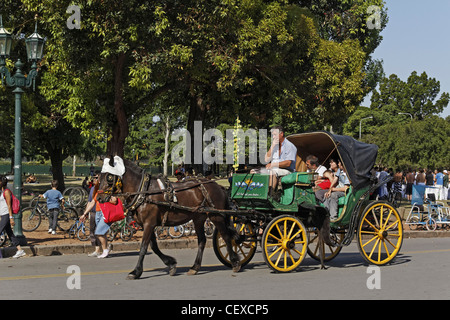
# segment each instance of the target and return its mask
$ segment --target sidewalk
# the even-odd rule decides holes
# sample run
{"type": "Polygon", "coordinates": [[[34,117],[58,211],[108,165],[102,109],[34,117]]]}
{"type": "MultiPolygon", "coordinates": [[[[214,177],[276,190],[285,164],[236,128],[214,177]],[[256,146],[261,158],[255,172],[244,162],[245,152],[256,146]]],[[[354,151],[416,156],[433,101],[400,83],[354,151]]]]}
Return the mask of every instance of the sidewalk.
{"type": "MultiPolygon", "coordinates": [[[[69,254],[87,254],[92,252],[93,248],[90,242],[82,242],[74,239],[73,243],[63,244],[46,244],[32,245],[23,247],[28,257],[33,256],[45,256],[69,254]]],[[[161,250],[174,249],[197,248],[197,240],[195,237],[191,238],[184,238],[158,241],[158,245],[161,250]]],[[[435,231],[417,230],[419,231],[404,230],[404,239],[417,238],[425,238],[450,237],[450,231],[435,231]]],[[[140,247],[140,241],[131,241],[127,242],[112,242],[112,252],[129,251],[139,251],[140,247]]],[[[0,248],[3,258],[7,258],[12,257],[15,253],[17,249],[9,247],[5,248],[0,248]]],[[[212,247],[212,240],[208,238],[206,247],[212,247]]]]}

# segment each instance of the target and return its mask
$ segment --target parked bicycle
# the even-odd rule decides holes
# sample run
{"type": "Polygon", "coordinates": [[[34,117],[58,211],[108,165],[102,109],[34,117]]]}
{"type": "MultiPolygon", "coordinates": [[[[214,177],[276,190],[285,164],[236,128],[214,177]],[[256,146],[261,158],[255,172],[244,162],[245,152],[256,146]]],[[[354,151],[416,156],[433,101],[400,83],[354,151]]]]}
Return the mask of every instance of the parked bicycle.
{"type": "Polygon", "coordinates": [[[132,237],[134,233],[132,229],[128,223],[126,218],[119,221],[113,223],[110,227],[106,235],[109,242],[110,241],[114,241],[118,234],[120,237],[123,241],[129,241],[132,237]]]}
{"type": "Polygon", "coordinates": [[[81,241],[86,241],[89,239],[90,231],[89,225],[87,225],[82,222],[77,218],[76,220],[67,232],[69,238],[75,238],[75,236],[81,241]]]}
{"type": "MultiPolygon", "coordinates": [[[[39,201],[38,197],[32,199],[31,203],[35,205],[28,207],[21,210],[22,214],[22,230],[25,232],[31,232],[37,230],[41,224],[43,222],[41,221],[49,218],[49,212],[46,205],[43,201],[39,201]]],[[[69,207],[65,207],[63,211],[61,209],[58,215],[57,226],[60,230],[64,231],[68,231],[78,217],[78,212],[73,208],[69,207]]]]}
{"type": "Polygon", "coordinates": [[[64,190],[63,195],[66,201],[66,204],[70,207],[83,207],[87,204],[88,194],[86,190],[84,188],[80,187],[69,187],[64,190]]]}
{"type": "Polygon", "coordinates": [[[178,226],[170,226],[172,227],[164,226],[166,227],[157,226],[155,229],[155,233],[157,237],[158,240],[163,240],[169,237],[173,238],[174,239],[182,237],[185,233],[185,229],[183,224],[178,226]]]}

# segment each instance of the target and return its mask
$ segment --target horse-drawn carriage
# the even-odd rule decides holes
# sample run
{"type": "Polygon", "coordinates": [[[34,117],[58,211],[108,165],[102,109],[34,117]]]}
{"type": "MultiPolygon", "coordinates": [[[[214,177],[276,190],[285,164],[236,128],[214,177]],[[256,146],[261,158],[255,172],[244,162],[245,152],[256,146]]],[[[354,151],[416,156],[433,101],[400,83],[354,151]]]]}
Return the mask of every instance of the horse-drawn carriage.
{"type": "MultiPolygon", "coordinates": [[[[391,261],[398,253],[402,245],[403,233],[401,218],[393,205],[387,202],[370,200],[371,196],[381,183],[377,184],[370,173],[375,162],[378,148],[374,145],[366,144],[345,136],[334,135],[326,132],[295,134],[287,137],[297,148],[297,171],[281,178],[282,193],[279,202],[269,195],[269,176],[258,174],[237,174],[233,176],[231,198],[237,205],[239,214],[232,216],[241,236],[234,244],[235,249],[240,255],[242,265],[248,263],[255,253],[260,237],[264,260],[268,266],[279,272],[287,272],[297,268],[307,253],[316,260],[330,261],[341,251],[342,247],[350,244],[356,234],[359,251],[366,261],[372,264],[383,265],[391,261]],[[330,222],[330,239],[326,241],[320,238],[319,228],[328,233],[326,222],[327,209],[317,201],[313,187],[318,174],[306,172],[305,158],[310,154],[318,156],[320,163],[326,163],[329,158],[340,159],[351,183],[345,195],[338,200],[338,218],[330,222]]],[[[220,237],[217,232],[214,238],[214,247],[217,257],[226,265],[230,265],[220,237]]]]}
{"type": "Polygon", "coordinates": [[[288,272],[297,269],[307,254],[322,262],[331,260],[356,237],[360,252],[367,262],[381,266],[393,260],[400,250],[403,239],[402,220],[393,205],[387,202],[370,200],[373,193],[381,183],[375,183],[371,174],[378,150],[377,146],[363,143],[346,136],[333,135],[327,132],[317,132],[291,135],[287,137],[297,148],[297,171],[281,179],[281,197],[277,201],[269,194],[269,176],[264,174],[237,174],[233,176],[230,195],[213,180],[199,179],[177,184],[170,184],[151,176],[126,160],[124,177],[104,172],[100,178],[100,192],[104,200],[115,194],[123,197],[129,212],[136,214],[137,221],[145,227],[138,264],[129,275],[130,280],[139,278],[142,272],[142,262],[149,245],[169,268],[171,275],[175,272],[176,260],[161,253],[157,246],[153,230],[158,225],[179,225],[192,219],[198,236],[199,250],[194,265],[189,272],[194,274],[199,270],[206,241],[203,226],[207,216],[216,226],[213,242],[214,251],[221,262],[236,271],[250,262],[256,252],[257,244],[261,243],[264,260],[271,269],[280,272],[288,272]],[[324,164],[330,157],[341,160],[351,184],[344,197],[338,199],[339,214],[337,219],[330,222],[327,208],[317,201],[312,187],[318,175],[306,172],[305,158],[312,153],[324,164]]]}

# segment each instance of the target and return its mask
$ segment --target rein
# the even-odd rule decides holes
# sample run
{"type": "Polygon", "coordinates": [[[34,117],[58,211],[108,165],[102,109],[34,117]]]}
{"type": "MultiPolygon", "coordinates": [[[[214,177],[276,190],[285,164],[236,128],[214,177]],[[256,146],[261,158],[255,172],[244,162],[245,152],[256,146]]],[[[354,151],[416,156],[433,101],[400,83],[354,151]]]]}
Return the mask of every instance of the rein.
{"type": "Polygon", "coordinates": [[[128,197],[135,196],[131,202],[124,207],[128,211],[134,211],[145,201],[151,203],[191,211],[198,211],[200,208],[190,208],[176,204],[173,200],[175,191],[184,191],[199,187],[205,199],[210,205],[214,206],[208,193],[204,186],[204,184],[215,182],[222,179],[202,181],[197,180],[195,184],[184,186],[173,186],[173,184],[166,180],[165,187],[149,189],[152,177],[143,171],[139,186],[137,192],[122,192],[122,180],[119,176],[114,176],[114,179],[107,177],[107,182],[109,187],[102,192],[110,197],[112,196],[119,197],[128,197]],[[148,195],[164,194],[170,201],[159,201],[151,199],[145,199],[148,195]],[[114,192],[115,187],[119,192],[114,192]]]}

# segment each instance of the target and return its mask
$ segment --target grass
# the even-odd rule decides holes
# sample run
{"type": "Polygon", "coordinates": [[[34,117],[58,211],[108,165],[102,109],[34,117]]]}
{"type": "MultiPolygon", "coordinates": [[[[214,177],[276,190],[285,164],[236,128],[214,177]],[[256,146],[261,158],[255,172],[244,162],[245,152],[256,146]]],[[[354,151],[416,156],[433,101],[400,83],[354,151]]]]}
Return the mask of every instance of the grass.
{"type": "MultiPolygon", "coordinates": [[[[36,175],[37,181],[36,183],[23,183],[24,190],[28,193],[26,195],[22,195],[22,207],[26,207],[31,199],[36,196],[43,193],[51,188],[51,181],[53,180],[52,175],[44,174],[39,174],[41,175],[36,175]]],[[[84,177],[65,177],[64,181],[66,189],[70,187],[81,187],[84,177]]]]}

